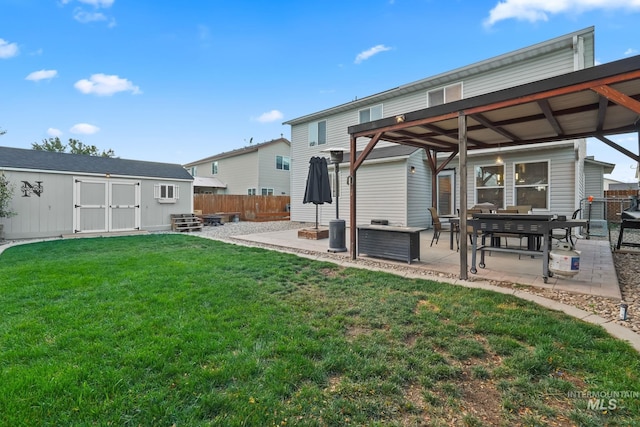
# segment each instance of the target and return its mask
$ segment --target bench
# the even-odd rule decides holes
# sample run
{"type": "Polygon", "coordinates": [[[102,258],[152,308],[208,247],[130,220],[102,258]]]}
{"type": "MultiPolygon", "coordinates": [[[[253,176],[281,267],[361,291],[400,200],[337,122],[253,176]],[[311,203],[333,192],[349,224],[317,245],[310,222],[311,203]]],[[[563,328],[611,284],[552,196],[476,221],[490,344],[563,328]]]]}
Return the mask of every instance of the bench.
{"type": "Polygon", "coordinates": [[[256,215],[255,221],[286,221],[290,220],[290,212],[257,212],[256,215]]]}
{"type": "Polygon", "coordinates": [[[182,232],[201,231],[203,226],[202,221],[194,214],[171,214],[171,230],[173,231],[182,232]]]}

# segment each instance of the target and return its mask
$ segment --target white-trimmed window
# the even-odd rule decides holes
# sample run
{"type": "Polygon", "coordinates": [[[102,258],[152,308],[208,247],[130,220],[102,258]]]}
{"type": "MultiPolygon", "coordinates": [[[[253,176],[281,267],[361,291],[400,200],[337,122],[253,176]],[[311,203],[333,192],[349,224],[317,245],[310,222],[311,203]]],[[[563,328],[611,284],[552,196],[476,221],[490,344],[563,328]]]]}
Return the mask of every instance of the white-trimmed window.
{"type": "Polygon", "coordinates": [[[549,205],[549,161],[542,161],[540,162],[516,163],[514,166],[514,196],[515,204],[520,205],[529,205],[537,209],[548,209],[549,205]]]}
{"type": "Polygon", "coordinates": [[[274,193],[274,189],[272,188],[261,188],[261,193],[263,196],[267,196],[275,194],[274,193]]]}
{"type": "Polygon", "coordinates": [[[179,198],[179,186],[172,184],[154,184],[154,198],[160,203],[175,203],[179,198]]]}
{"type": "Polygon", "coordinates": [[[308,124],[308,135],[309,145],[312,146],[326,144],[327,142],[327,124],[326,120],[312,123],[308,124]]]}
{"type": "Polygon", "coordinates": [[[383,118],[383,106],[384,105],[380,104],[366,109],[359,110],[359,122],[360,124],[377,120],[383,118]]]}
{"type": "Polygon", "coordinates": [[[247,190],[247,194],[250,195],[256,195],[257,193],[256,188],[250,188],[247,190]]]}
{"type": "Polygon", "coordinates": [[[279,170],[284,170],[289,171],[290,169],[290,158],[288,157],[277,155],[276,158],[276,169],[279,170]]]}
{"type": "Polygon", "coordinates": [[[475,172],[475,187],[476,203],[483,203],[488,202],[493,204],[500,209],[504,207],[505,186],[504,173],[504,164],[497,165],[477,166],[475,172]]]}
{"type": "Polygon", "coordinates": [[[218,163],[219,162],[215,161],[213,163],[212,161],[212,166],[211,171],[212,175],[217,175],[218,173],[218,163]]]}
{"type": "Polygon", "coordinates": [[[454,101],[462,99],[462,83],[458,83],[428,91],[427,94],[427,106],[431,107],[454,101]]]}
{"type": "Polygon", "coordinates": [[[194,177],[196,176],[197,170],[197,166],[192,166],[190,169],[190,174],[194,177]]]}

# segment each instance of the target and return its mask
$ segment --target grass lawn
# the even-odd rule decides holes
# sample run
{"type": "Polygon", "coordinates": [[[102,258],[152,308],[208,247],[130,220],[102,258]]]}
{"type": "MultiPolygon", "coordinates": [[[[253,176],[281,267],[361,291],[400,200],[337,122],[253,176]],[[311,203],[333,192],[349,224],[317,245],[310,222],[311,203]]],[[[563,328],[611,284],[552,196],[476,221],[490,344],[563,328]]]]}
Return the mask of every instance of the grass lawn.
{"type": "Polygon", "coordinates": [[[630,346],[609,336],[603,329],[507,295],[333,265],[260,249],[237,246],[186,235],[161,234],[144,236],[62,240],[12,247],[0,255],[0,424],[10,426],[74,425],[157,426],[333,426],[356,425],[378,426],[457,425],[464,426],[571,425],[637,425],[640,412],[640,356],[630,346]]]}

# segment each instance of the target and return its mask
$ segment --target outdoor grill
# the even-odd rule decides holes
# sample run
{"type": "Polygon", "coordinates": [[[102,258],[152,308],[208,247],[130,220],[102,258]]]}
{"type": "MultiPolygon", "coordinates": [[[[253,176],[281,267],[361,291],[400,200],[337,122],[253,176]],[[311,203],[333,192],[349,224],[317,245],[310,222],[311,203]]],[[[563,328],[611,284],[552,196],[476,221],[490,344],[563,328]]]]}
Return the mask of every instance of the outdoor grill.
{"type": "Polygon", "coordinates": [[[575,219],[566,220],[566,218],[548,214],[488,214],[476,213],[467,223],[473,226],[472,245],[472,264],[470,270],[473,274],[477,273],[476,262],[477,252],[480,252],[479,268],[485,268],[485,252],[507,252],[525,255],[542,255],[543,269],[543,279],[545,283],[553,274],[549,269],[549,253],[551,249],[552,231],[556,229],[563,229],[586,226],[587,220],[575,219]],[[515,234],[521,237],[526,237],[528,241],[527,248],[499,247],[497,239],[493,238],[496,234],[515,234]],[[487,241],[486,237],[490,237],[491,244],[478,244],[478,234],[480,234],[483,242],[487,241]]]}

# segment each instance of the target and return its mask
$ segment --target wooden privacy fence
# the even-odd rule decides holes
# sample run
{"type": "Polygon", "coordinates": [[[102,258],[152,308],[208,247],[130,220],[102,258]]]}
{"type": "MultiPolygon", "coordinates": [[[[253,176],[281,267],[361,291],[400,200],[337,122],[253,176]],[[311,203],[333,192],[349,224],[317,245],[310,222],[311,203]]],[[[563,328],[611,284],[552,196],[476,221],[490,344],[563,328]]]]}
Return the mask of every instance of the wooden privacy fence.
{"type": "Polygon", "coordinates": [[[230,195],[208,194],[194,194],[194,210],[200,211],[204,214],[229,213],[238,213],[241,221],[289,220],[290,196],[274,195],[275,196],[249,195],[230,195]]]}

